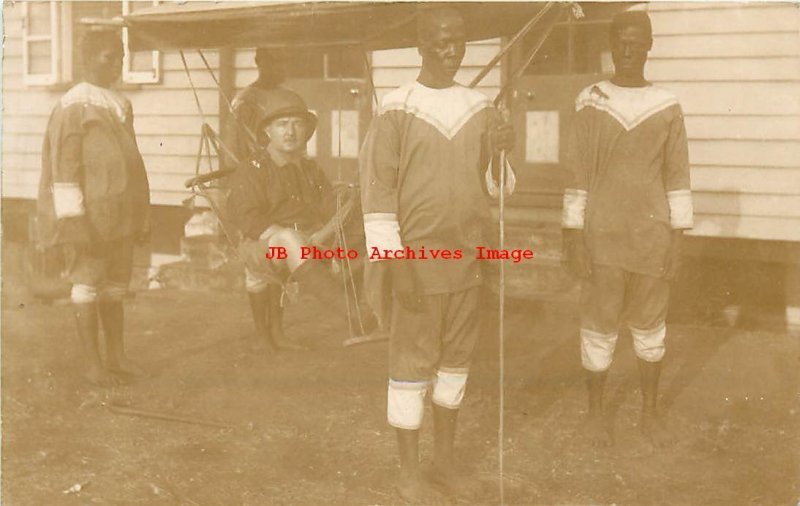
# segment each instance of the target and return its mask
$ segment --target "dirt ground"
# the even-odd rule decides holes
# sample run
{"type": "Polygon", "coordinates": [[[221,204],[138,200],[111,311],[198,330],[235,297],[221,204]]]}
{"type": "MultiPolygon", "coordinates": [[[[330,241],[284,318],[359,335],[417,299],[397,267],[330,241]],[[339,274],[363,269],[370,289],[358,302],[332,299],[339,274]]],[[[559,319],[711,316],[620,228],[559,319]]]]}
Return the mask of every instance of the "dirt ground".
{"type": "MultiPolygon", "coordinates": [[[[266,358],[249,355],[242,339],[252,330],[245,295],[162,291],[141,292],[126,304],[129,355],[152,372],[147,380],[105,392],[80,381],[81,363],[69,305],[37,305],[5,275],[2,304],[2,501],[3,505],[164,504],[209,505],[397,505],[391,486],[396,464],[394,435],[385,422],[386,342],[345,349],[339,346],[347,331],[340,318],[322,308],[309,317],[295,304],[287,309],[287,331],[315,345],[313,350],[266,358]],[[107,407],[110,402],[231,424],[227,429],[113,414],[107,407]]],[[[636,429],[639,403],[638,381],[629,337],[622,336],[607,387],[608,409],[614,425],[615,446],[606,451],[588,449],[580,428],[586,410],[574,315],[568,308],[545,309],[532,303],[513,303],[507,316],[505,442],[505,495],[507,504],[796,504],[800,496],[799,463],[798,338],[784,334],[682,325],[671,326],[661,399],[677,441],[670,449],[655,453],[636,429]]],[[[483,486],[476,497],[457,504],[498,504],[498,362],[495,312],[487,307],[483,333],[459,422],[458,455],[465,471],[483,486]]],[[[428,461],[432,450],[430,416],[424,425],[423,458],[428,461]]]]}

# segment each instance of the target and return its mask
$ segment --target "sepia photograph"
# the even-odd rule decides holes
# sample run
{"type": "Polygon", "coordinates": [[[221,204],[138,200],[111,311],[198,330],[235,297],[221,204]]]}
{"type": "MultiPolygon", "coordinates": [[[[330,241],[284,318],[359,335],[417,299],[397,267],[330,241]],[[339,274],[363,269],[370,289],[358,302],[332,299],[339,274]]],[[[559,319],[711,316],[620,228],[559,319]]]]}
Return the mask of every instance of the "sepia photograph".
{"type": "Polygon", "coordinates": [[[2,0],[2,99],[0,171],[0,505],[357,506],[424,505],[800,505],[800,3],[793,1],[448,1],[2,0]]]}

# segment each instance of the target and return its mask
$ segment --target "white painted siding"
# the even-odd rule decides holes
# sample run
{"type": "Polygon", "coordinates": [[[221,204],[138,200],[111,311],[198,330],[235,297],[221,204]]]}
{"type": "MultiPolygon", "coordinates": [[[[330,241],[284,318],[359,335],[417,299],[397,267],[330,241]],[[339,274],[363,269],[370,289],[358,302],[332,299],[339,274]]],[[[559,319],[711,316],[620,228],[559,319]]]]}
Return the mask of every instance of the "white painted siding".
{"type": "MultiPolygon", "coordinates": [[[[150,85],[126,86],[121,90],[132,102],[138,141],[147,169],[152,189],[151,200],[156,205],[179,205],[188,194],[182,182],[194,173],[195,157],[199,142],[201,120],[178,52],[165,52],[161,58],[162,83],[150,85]]],[[[3,8],[5,35],[3,66],[3,87],[2,196],[35,199],[41,170],[41,147],[49,113],[66,89],[25,86],[22,79],[22,4],[5,2],[3,8]]],[[[188,53],[187,59],[207,120],[214,128],[218,127],[218,97],[216,88],[197,53],[188,53]]],[[[216,52],[205,53],[210,65],[216,70],[219,66],[216,52]]]]}
{"type": "MultiPolygon", "coordinates": [[[[421,59],[416,48],[377,51],[372,53],[373,78],[379,100],[388,92],[395,88],[412,81],[417,77],[421,64],[421,59]]],[[[492,57],[498,53],[501,48],[499,38],[491,40],[469,43],[461,69],[456,77],[457,81],[466,85],[473,79],[484,65],[490,61],[492,57]]],[[[477,89],[485,93],[492,99],[499,93],[501,82],[501,72],[499,64],[484,78],[477,89]]]]}
{"type": "Polygon", "coordinates": [[[649,3],[654,32],[654,45],[647,68],[647,78],[678,93],[685,114],[692,167],[692,184],[695,198],[696,224],[693,235],[799,241],[800,237],[800,7],[790,3],[668,3],[649,3]]]}

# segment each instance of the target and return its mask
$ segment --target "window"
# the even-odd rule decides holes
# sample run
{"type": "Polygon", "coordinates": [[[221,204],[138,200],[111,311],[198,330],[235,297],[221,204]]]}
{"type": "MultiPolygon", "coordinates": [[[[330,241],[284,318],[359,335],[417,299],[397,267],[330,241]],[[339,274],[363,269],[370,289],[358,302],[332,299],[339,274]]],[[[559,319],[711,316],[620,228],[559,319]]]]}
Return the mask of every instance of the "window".
{"type": "MultiPolygon", "coordinates": [[[[123,64],[123,81],[129,83],[158,83],[160,80],[160,51],[130,51],[128,43],[128,31],[125,27],[122,32],[125,53],[123,64]]],[[[139,9],[150,7],[158,4],[158,0],[140,1],[123,0],[122,5],[122,14],[127,15],[139,9]]]]}
{"type": "Polygon", "coordinates": [[[45,2],[25,2],[23,17],[23,72],[25,84],[34,85],[49,85],[57,83],[61,77],[59,65],[60,39],[59,26],[60,2],[53,1],[45,2]]]}
{"type": "MultiPolygon", "coordinates": [[[[543,45],[531,64],[525,71],[526,75],[596,74],[609,72],[613,70],[610,63],[610,47],[608,35],[611,20],[605,19],[586,21],[576,21],[571,19],[567,22],[556,24],[552,32],[543,45]]],[[[539,34],[535,33],[525,38],[523,53],[527,54],[532,48],[536,41],[539,34]]]]}
{"type": "Polygon", "coordinates": [[[289,78],[300,79],[315,79],[336,80],[340,78],[345,79],[362,79],[365,75],[365,64],[362,52],[357,48],[336,48],[328,50],[316,50],[304,48],[305,49],[291,50],[287,51],[287,73],[289,78]]]}
{"type": "MultiPolygon", "coordinates": [[[[87,19],[109,19],[157,4],[157,0],[76,1],[61,1],[54,0],[41,2],[24,2],[23,59],[25,83],[29,85],[50,85],[77,82],[83,78],[83,68],[80,56],[80,39],[90,26],[80,21],[87,19]]],[[[128,31],[123,29],[124,55],[122,81],[126,83],[158,83],[160,79],[160,53],[156,51],[130,52],[127,43],[128,31]]]]}

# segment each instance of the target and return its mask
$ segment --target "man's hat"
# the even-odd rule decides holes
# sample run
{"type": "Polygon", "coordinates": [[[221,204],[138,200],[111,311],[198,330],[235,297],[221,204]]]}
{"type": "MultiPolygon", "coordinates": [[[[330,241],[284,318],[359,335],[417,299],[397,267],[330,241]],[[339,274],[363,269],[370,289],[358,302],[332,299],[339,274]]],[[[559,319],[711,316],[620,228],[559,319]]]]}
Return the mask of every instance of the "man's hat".
{"type": "Polygon", "coordinates": [[[304,119],[308,126],[308,138],[310,139],[316,129],[317,121],[317,116],[308,110],[308,108],[302,97],[293,91],[282,88],[276,88],[271,90],[266,91],[260,102],[263,115],[259,125],[259,130],[264,128],[265,125],[273,120],[284,117],[300,117],[304,119]]]}

